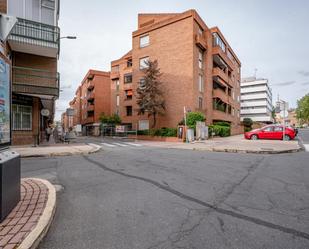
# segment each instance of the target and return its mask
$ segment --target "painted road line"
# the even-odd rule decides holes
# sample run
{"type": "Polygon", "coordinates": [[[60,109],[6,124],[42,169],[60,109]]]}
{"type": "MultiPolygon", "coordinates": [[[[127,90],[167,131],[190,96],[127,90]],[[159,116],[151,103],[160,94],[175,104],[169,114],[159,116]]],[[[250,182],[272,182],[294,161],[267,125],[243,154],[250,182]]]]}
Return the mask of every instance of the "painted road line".
{"type": "Polygon", "coordinates": [[[305,148],[305,150],[309,152],[309,144],[303,144],[305,148]]]}
{"type": "Polygon", "coordinates": [[[116,145],[114,145],[106,143],[100,143],[103,145],[110,147],[116,147],[116,145]]]}
{"type": "Polygon", "coordinates": [[[139,147],[140,146],[144,146],[142,144],[138,144],[129,142],[123,142],[126,144],[139,147]]]}
{"type": "Polygon", "coordinates": [[[115,142],[111,144],[116,145],[123,147],[125,147],[129,146],[121,143],[115,143],[115,142]]]}

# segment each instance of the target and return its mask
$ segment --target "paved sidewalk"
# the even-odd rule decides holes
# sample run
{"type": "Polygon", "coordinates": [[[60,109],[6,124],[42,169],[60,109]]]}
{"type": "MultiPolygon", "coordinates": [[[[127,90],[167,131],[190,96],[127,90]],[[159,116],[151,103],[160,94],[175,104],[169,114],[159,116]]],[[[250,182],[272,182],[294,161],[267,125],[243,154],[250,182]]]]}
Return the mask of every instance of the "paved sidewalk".
{"type": "Polygon", "coordinates": [[[9,249],[17,248],[22,249],[35,248],[46,233],[52,220],[54,214],[56,201],[55,192],[55,188],[48,181],[39,179],[30,179],[22,179],[21,184],[21,199],[17,206],[12,211],[0,225],[0,248],[9,249]]]}
{"type": "Polygon", "coordinates": [[[101,147],[95,144],[89,143],[90,144],[86,144],[82,143],[84,144],[59,144],[44,146],[32,147],[34,146],[12,146],[11,149],[17,152],[22,156],[20,157],[40,157],[63,156],[67,156],[79,154],[89,154],[94,153],[100,150],[101,147]]]}
{"type": "Polygon", "coordinates": [[[145,142],[145,144],[150,143],[154,146],[161,147],[182,149],[201,150],[207,151],[222,152],[247,153],[258,153],[271,154],[286,153],[297,152],[301,150],[297,140],[290,141],[272,140],[247,140],[241,135],[222,138],[215,138],[203,141],[196,141],[192,143],[175,143],[153,142],[145,142]]]}

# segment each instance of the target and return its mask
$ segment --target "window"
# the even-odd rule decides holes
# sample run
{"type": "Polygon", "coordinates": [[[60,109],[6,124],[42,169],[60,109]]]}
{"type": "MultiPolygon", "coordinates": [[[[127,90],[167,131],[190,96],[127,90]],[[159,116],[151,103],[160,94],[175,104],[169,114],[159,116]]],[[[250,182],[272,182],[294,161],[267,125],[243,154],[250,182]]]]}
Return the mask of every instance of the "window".
{"type": "Polygon", "coordinates": [[[124,83],[132,83],[132,74],[125,74],[124,77],[124,83]]]}
{"type": "Polygon", "coordinates": [[[273,127],[271,126],[269,127],[267,127],[263,129],[263,131],[270,132],[274,131],[273,130],[273,127]]]}
{"type": "Polygon", "coordinates": [[[131,90],[125,90],[126,100],[131,100],[133,95],[133,91],[131,90]]]}
{"type": "Polygon", "coordinates": [[[116,80],[113,80],[113,82],[116,86],[116,89],[118,92],[119,88],[119,84],[120,86],[119,79],[116,80]]]}
{"type": "Polygon", "coordinates": [[[116,97],[116,106],[119,106],[120,102],[120,98],[118,94],[116,97]]]}
{"type": "Polygon", "coordinates": [[[142,57],[139,61],[139,68],[141,69],[148,68],[148,65],[149,57],[144,57],[143,59],[142,57]]]}
{"type": "Polygon", "coordinates": [[[231,105],[228,105],[228,114],[232,114],[232,109],[231,105]]]}
{"type": "Polygon", "coordinates": [[[218,34],[219,33],[213,33],[213,46],[218,46],[225,52],[226,52],[226,48],[224,43],[221,38],[218,34]]]}
{"type": "Polygon", "coordinates": [[[203,92],[203,77],[200,73],[199,75],[198,86],[200,92],[203,92]]]}
{"type": "Polygon", "coordinates": [[[132,110],[132,106],[126,106],[126,116],[132,116],[133,111],[132,110]]]}
{"type": "Polygon", "coordinates": [[[143,78],[141,78],[139,82],[139,87],[140,89],[144,89],[145,87],[145,79],[143,78]]]}
{"type": "Polygon", "coordinates": [[[230,88],[228,88],[228,95],[231,96],[232,89],[230,88]]]}
{"type": "Polygon", "coordinates": [[[128,59],[127,62],[127,67],[132,67],[132,59],[128,59]]]}
{"type": "Polygon", "coordinates": [[[235,110],[236,109],[232,108],[232,113],[233,117],[235,114],[235,110]]]}
{"type": "Polygon", "coordinates": [[[277,127],[274,127],[274,131],[277,132],[282,132],[283,131],[283,127],[279,126],[275,126],[277,127]]]}
{"type": "Polygon", "coordinates": [[[32,108],[31,106],[27,106],[14,104],[12,105],[13,117],[13,130],[32,130],[32,108]]]}
{"type": "Polygon", "coordinates": [[[232,89],[232,98],[234,101],[235,97],[235,93],[232,89]]]}
{"type": "Polygon", "coordinates": [[[111,71],[112,72],[119,72],[119,65],[115,65],[117,66],[112,66],[111,71]]]}
{"type": "Polygon", "coordinates": [[[198,99],[198,107],[199,109],[203,109],[203,99],[204,98],[200,97],[198,99]]]}
{"type": "Polygon", "coordinates": [[[199,51],[198,60],[199,68],[202,69],[203,69],[203,53],[200,49],[199,51]]]}
{"type": "Polygon", "coordinates": [[[201,36],[203,33],[203,31],[201,27],[199,25],[198,30],[198,32],[201,36]]]}
{"type": "Polygon", "coordinates": [[[149,128],[149,120],[139,120],[139,124],[138,129],[141,130],[148,130],[149,128]]]}
{"type": "Polygon", "coordinates": [[[149,45],[149,35],[145,35],[145,36],[140,37],[140,48],[141,48],[145,47],[149,45]]]}

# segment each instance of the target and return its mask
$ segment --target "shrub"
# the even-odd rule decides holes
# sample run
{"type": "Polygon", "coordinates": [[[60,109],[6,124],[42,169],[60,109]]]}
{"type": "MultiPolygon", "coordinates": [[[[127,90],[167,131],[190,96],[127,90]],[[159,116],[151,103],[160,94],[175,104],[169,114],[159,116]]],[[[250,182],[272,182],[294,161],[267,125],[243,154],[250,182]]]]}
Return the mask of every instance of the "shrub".
{"type": "Polygon", "coordinates": [[[253,122],[251,118],[244,118],[243,121],[243,125],[246,127],[251,127],[253,124],[253,122]]]}
{"type": "Polygon", "coordinates": [[[167,128],[166,127],[159,129],[141,130],[137,131],[137,134],[140,135],[160,136],[165,137],[177,137],[177,129],[175,128],[167,128]]]}
{"type": "MultiPolygon", "coordinates": [[[[186,118],[187,126],[192,129],[195,129],[196,127],[196,122],[198,121],[202,121],[203,123],[206,119],[203,113],[199,112],[188,112],[186,116],[186,118]]],[[[184,125],[185,123],[183,118],[178,124],[180,125],[184,125]]]]}
{"type": "Polygon", "coordinates": [[[217,122],[215,122],[214,125],[225,126],[230,127],[231,126],[229,122],[219,121],[217,122]]]}
{"type": "Polygon", "coordinates": [[[212,136],[212,133],[215,133],[216,136],[225,137],[230,136],[230,134],[231,130],[229,126],[225,126],[214,124],[216,125],[211,125],[208,127],[209,131],[208,129],[209,136],[212,136]]]}
{"type": "Polygon", "coordinates": [[[244,132],[248,132],[252,130],[252,128],[250,127],[246,127],[245,125],[244,130],[244,132]]]}

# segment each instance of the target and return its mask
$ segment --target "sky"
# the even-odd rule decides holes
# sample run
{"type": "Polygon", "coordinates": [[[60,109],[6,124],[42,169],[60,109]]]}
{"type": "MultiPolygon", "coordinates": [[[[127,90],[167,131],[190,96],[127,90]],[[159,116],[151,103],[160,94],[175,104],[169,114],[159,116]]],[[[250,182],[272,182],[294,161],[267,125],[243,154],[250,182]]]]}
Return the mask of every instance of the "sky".
{"type": "Polygon", "coordinates": [[[209,27],[218,26],[242,63],[242,77],[252,76],[256,73],[257,78],[268,78],[273,94],[273,102],[275,102],[279,93],[280,98],[289,102],[290,107],[295,107],[298,99],[309,92],[309,34],[308,30],[309,18],[309,0],[296,0],[292,1],[284,0],[215,0],[158,0],[154,1],[144,0],[115,0],[111,1],[103,0],[61,0],[59,24],[62,36],[72,35],[77,36],[77,40],[62,39],[58,69],[61,76],[60,96],[56,103],[56,119],[60,121],[60,115],[69,105],[69,101],[73,99],[76,89],[89,69],[94,69],[106,71],[110,71],[110,62],[119,58],[131,49],[132,43],[131,36],[133,31],[137,29],[137,13],[156,13],[173,12],[180,13],[189,9],[195,9],[209,27]]]}

